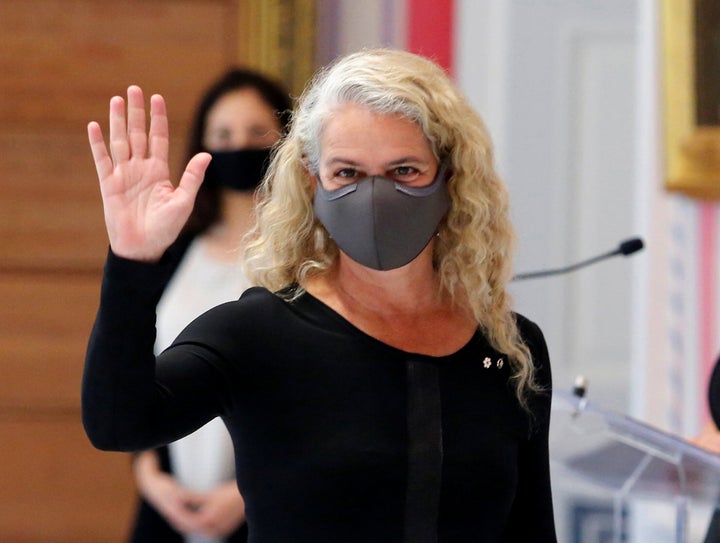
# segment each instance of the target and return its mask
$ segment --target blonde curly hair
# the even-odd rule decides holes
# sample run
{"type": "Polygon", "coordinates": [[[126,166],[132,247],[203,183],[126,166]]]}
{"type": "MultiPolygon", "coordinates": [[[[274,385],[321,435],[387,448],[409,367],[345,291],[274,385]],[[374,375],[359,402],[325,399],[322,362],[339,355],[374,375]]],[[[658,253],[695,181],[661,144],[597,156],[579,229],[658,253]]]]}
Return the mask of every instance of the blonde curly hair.
{"type": "Polygon", "coordinates": [[[300,97],[288,134],[274,150],[273,159],[258,193],[257,224],[251,232],[245,250],[245,269],[252,282],[274,291],[292,284],[302,285],[308,277],[327,272],[336,263],[338,248],[313,212],[314,190],[308,170],[317,171],[320,155],[319,141],[325,122],[337,107],[349,103],[361,105],[376,113],[401,115],[418,123],[429,141],[437,159],[447,161],[451,175],[447,182],[452,201],[450,212],[440,224],[434,250],[434,261],[441,289],[450,295],[455,303],[469,310],[494,348],[506,354],[512,364],[518,400],[527,407],[527,393],[537,389],[530,351],[520,338],[506,286],[511,279],[515,236],[509,217],[508,195],[493,166],[493,150],[489,135],[481,119],[439,66],[426,58],[401,50],[371,49],[345,56],[318,72],[300,97]]]}

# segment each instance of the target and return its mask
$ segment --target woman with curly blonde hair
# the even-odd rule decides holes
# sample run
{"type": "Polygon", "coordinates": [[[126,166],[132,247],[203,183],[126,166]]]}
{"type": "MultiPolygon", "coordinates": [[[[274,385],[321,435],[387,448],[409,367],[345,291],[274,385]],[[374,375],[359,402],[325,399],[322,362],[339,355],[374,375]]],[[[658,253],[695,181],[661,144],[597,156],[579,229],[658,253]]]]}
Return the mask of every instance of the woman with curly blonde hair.
{"type": "Polygon", "coordinates": [[[337,257],[337,247],[314,214],[312,172],[318,171],[320,156],[319,144],[322,127],[335,108],[345,103],[361,105],[376,113],[401,116],[417,123],[430,143],[435,159],[446,160],[451,174],[447,181],[452,201],[447,217],[438,227],[433,260],[439,280],[436,286],[467,307],[497,348],[508,354],[516,369],[518,397],[524,403],[526,389],[534,389],[533,368],[527,348],[518,336],[506,289],[512,274],[512,255],[514,247],[514,232],[509,220],[507,192],[493,168],[493,152],[490,139],[482,121],[437,65],[425,58],[394,50],[371,50],[351,55],[318,74],[297,108],[290,134],[279,148],[263,187],[255,242],[246,250],[247,266],[257,284],[276,290],[293,283],[303,284],[308,277],[321,274],[332,267],[337,257]],[[387,65],[394,66],[388,74],[387,65]]]}
{"type": "Polygon", "coordinates": [[[110,246],[99,313],[89,344],[83,388],[83,412],[86,431],[96,447],[117,450],[138,449],[175,439],[215,416],[223,416],[234,441],[239,486],[245,498],[250,541],[437,542],[555,542],[548,454],[551,378],[546,346],[538,326],[512,311],[506,288],[512,274],[513,233],[505,188],[494,171],[491,143],[481,120],[439,67],[427,59],[406,52],[380,49],[354,53],[318,73],[301,97],[288,134],[278,145],[258,196],[257,223],[247,243],[245,269],[257,287],[196,319],[157,360],[147,346],[152,333],[154,285],[163,275],[163,254],[186,218],[209,158],[201,153],[191,159],[177,188],[166,177],[167,129],[164,101],[158,96],[151,98],[151,126],[146,138],[142,92],[134,86],[128,90],[128,116],[121,98],[111,100],[110,157],[97,122],[89,124],[89,136],[101,184],[110,246]]]}

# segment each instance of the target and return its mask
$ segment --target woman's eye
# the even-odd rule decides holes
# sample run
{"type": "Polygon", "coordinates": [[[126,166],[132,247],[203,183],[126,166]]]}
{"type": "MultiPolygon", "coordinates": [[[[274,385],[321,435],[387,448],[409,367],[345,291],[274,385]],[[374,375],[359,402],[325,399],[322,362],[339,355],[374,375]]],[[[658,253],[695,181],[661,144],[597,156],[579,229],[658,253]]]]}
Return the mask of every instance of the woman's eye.
{"type": "Polygon", "coordinates": [[[342,169],[337,171],[335,175],[337,177],[345,179],[351,179],[357,177],[358,173],[356,169],[350,168],[344,168],[342,169]]]}
{"type": "Polygon", "coordinates": [[[231,138],[231,134],[229,130],[219,130],[215,132],[214,137],[216,141],[221,142],[226,142],[230,140],[231,138]]]}
{"type": "Polygon", "coordinates": [[[419,172],[416,168],[409,166],[399,166],[393,169],[393,173],[395,177],[399,177],[404,178],[413,177],[419,174],[419,172]]]}

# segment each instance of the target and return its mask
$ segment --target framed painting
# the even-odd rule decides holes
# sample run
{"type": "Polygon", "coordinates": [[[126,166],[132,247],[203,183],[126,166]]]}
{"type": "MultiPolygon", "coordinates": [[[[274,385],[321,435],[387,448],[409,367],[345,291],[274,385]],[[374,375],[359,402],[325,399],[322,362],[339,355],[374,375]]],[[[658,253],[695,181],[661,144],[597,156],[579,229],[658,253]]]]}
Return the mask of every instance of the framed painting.
{"type": "Polygon", "coordinates": [[[662,64],[664,125],[665,131],[665,185],[668,190],[679,192],[691,197],[711,200],[720,199],[720,3],[715,0],[662,0],[662,64]]]}
{"type": "Polygon", "coordinates": [[[238,0],[240,27],[248,30],[239,36],[239,57],[246,60],[248,66],[259,69],[277,77],[288,85],[293,95],[299,95],[316,69],[316,0],[238,0]]]}

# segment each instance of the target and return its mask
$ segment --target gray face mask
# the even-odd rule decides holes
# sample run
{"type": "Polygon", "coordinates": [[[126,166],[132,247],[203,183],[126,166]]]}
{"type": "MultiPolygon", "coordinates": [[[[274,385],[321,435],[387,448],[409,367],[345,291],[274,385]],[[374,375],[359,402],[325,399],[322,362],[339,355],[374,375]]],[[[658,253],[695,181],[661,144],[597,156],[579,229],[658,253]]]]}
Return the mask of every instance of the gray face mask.
{"type": "Polygon", "coordinates": [[[382,176],[365,177],[352,184],[330,191],[323,188],[319,180],[316,185],[314,208],[316,215],[343,252],[362,265],[378,270],[389,270],[406,265],[419,255],[431,240],[439,223],[449,208],[451,201],[445,178],[446,169],[443,165],[439,170],[434,180],[430,185],[422,187],[409,187],[382,176]]]}

